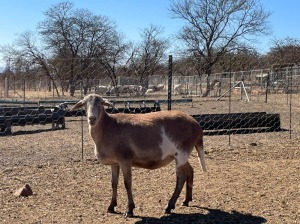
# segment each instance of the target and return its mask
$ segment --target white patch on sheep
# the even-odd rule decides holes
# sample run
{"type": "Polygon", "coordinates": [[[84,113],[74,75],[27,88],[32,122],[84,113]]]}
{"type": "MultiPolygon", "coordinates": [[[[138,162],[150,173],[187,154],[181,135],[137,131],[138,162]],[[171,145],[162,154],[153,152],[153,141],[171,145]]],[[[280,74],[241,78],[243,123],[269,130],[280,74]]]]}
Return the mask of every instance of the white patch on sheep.
{"type": "Polygon", "coordinates": [[[174,142],[167,136],[164,129],[162,128],[161,132],[162,142],[160,145],[160,149],[162,150],[162,160],[164,160],[167,156],[171,156],[175,157],[177,167],[179,167],[183,165],[188,161],[188,156],[190,156],[186,153],[182,152],[182,150],[178,149],[178,148],[174,142]]]}

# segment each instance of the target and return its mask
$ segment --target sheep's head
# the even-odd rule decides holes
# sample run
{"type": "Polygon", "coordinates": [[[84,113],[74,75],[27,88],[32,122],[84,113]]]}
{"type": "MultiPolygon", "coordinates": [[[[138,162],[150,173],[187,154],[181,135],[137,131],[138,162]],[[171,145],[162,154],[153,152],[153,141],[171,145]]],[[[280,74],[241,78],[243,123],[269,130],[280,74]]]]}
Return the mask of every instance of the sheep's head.
{"type": "Polygon", "coordinates": [[[99,119],[101,114],[104,110],[104,105],[109,106],[115,108],[113,104],[107,100],[96,94],[91,94],[86,96],[72,107],[71,110],[72,111],[77,110],[82,107],[84,107],[89,125],[92,126],[94,126],[97,122],[99,119]]]}

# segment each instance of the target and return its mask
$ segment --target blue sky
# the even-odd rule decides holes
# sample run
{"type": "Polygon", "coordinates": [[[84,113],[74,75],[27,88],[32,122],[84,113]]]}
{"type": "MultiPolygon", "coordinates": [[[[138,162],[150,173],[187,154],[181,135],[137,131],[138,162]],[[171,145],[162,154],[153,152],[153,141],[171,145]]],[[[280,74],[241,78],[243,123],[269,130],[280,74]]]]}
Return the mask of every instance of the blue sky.
{"type": "MultiPolygon", "coordinates": [[[[171,19],[168,10],[169,4],[169,0],[68,0],[74,3],[76,8],[85,8],[97,15],[103,15],[108,17],[112,20],[116,22],[119,30],[125,34],[128,39],[136,41],[139,37],[140,29],[147,27],[151,24],[163,26],[165,31],[163,35],[168,36],[176,33],[180,28],[182,24],[179,20],[171,19]]],[[[62,1],[60,0],[0,0],[1,4],[0,11],[1,18],[0,23],[0,45],[12,44],[16,38],[18,33],[22,33],[28,30],[34,31],[39,21],[44,19],[44,12],[54,4],[62,1]]],[[[300,0],[260,0],[265,10],[272,12],[270,22],[273,32],[271,36],[260,38],[257,43],[257,47],[260,52],[268,51],[270,40],[274,38],[280,39],[288,36],[294,38],[300,39],[299,18],[300,0]]],[[[0,58],[1,61],[1,53],[0,58]]]]}

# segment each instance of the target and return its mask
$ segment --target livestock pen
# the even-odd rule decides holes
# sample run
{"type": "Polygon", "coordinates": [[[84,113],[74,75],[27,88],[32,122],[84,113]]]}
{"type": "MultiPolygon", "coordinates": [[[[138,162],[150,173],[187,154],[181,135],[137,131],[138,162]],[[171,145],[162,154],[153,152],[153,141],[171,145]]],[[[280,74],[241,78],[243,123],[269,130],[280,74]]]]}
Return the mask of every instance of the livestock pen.
{"type": "MultiPolygon", "coordinates": [[[[280,114],[281,127],[289,131],[242,134],[204,136],[208,175],[201,174],[196,154],[192,153],[190,161],[195,171],[194,196],[189,208],[178,205],[175,213],[167,216],[163,214],[164,207],[169,197],[167,192],[172,192],[175,180],[173,164],[158,170],[133,169],[134,189],[134,195],[136,206],[135,218],[126,219],[121,215],[106,214],[106,206],[110,200],[110,169],[99,164],[95,159],[93,151],[93,144],[88,134],[87,122],[82,122],[82,117],[66,117],[66,129],[51,131],[46,127],[33,127],[29,126],[24,129],[13,126],[15,135],[1,136],[0,156],[1,178],[3,180],[1,188],[1,207],[0,211],[3,223],[20,222],[79,222],[88,223],[92,222],[113,223],[119,222],[126,223],[167,223],[202,222],[221,223],[226,221],[252,223],[296,223],[299,218],[299,193],[298,185],[300,158],[299,143],[300,139],[299,120],[300,106],[296,94],[289,95],[283,94],[270,94],[266,104],[264,98],[250,101],[240,100],[239,96],[235,98],[229,103],[228,98],[216,101],[215,97],[193,97],[192,102],[182,102],[172,104],[172,109],[179,109],[192,115],[203,114],[242,113],[264,111],[280,114]],[[18,198],[13,195],[14,191],[25,183],[30,184],[34,195],[27,198],[18,198]],[[81,147],[83,147],[83,161],[81,157],[81,147]]],[[[126,194],[121,186],[119,190],[119,205],[116,210],[123,212],[126,208],[126,194]]],[[[167,101],[160,104],[162,110],[167,110],[167,101]]],[[[124,101],[129,99],[121,97],[110,99],[124,101]]],[[[151,99],[167,99],[161,95],[151,99]]],[[[179,198],[179,203],[183,198],[183,193],[179,198]]],[[[172,98],[185,99],[178,96],[172,98]]],[[[136,101],[144,99],[134,98],[136,101]]]]}
{"type": "MultiPolygon", "coordinates": [[[[258,76],[259,83],[250,86],[248,79],[244,79],[246,91],[249,95],[249,102],[240,88],[234,88],[218,100],[213,91],[205,97],[193,91],[171,96],[172,100],[172,109],[181,110],[197,118],[205,115],[219,121],[220,126],[213,125],[212,129],[228,128],[228,118],[232,122],[235,115],[235,124],[242,127],[246,123],[257,123],[264,127],[276,127],[276,132],[264,130],[257,133],[241,134],[229,124],[231,131],[221,135],[204,135],[208,175],[201,173],[195,152],[191,154],[190,162],[195,172],[193,199],[188,208],[179,205],[185,194],[181,194],[173,214],[164,216],[163,211],[169,197],[168,192],[172,192],[175,181],[173,164],[158,170],[147,170],[133,169],[135,207],[135,217],[128,219],[119,214],[106,214],[106,206],[110,200],[110,169],[99,164],[94,156],[94,145],[88,133],[88,127],[82,116],[69,116],[65,118],[66,128],[54,130],[46,125],[27,125],[23,127],[13,126],[13,135],[0,136],[0,177],[3,183],[0,189],[1,199],[0,215],[3,223],[21,222],[34,223],[48,223],[52,222],[65,223],[91,223],[95,222],[108,223],[276,223],[297,223],[299,219],[299,182],[300,152],[299,148],[300,134],[300,109],[299,94],[295,85],[276,86],[266,86],[261,83],[265,80],[258,76]],[[26,183],[30,184],[34,195],[27,198],[14,197],[15,189],[26,183]],[[260,112],[255,121],[251,116],[260,112]],[[268,116],[267,124],[265,119],[259,119],[268,116]],[[240,123],[240,115],[244,123],[240,123]],[[278,89],[272,92],[273,87],[278,89]]],[[[74,98],[61,93],[59,98],[51,90],[27,90],[24,94],[17,89],[8,91],[6,101],[24,101],[21,103],[41,102],[35,106],[55,106],[59,102],[75,102],[83,97],[83,92],[77,87],[74,98]]],[[[138,108],[154,106],[154,102],[159,101],[161,110],[168,110],[168,90],[159,90],[145,96],[138,96],[130,94],[112,95],[105,96],[111,101],[118,107],[138,108]]],[[[232,80],[224,75],[221,87],[221,95],[231,87],[242,77],[237,75],[232,80]]],[[[117,213],[126,210],[126,200],[124,188],[120,187],[117,213]]],[[[149,84],[154,85],[161,83],[163,76],[149,84]]],[[[204,127],[210,123],[201,118],[204,127]]],[[[13,106],[2,102],[0,106],[13,106]]],[[[184,84],[184,89],[191,85],[184,84]]],[[[258,75],[253,72],[253,78],[258,75]]],[[[195,89],[200,90],[200,84],[195,89]]],[[[172,81],[177,82],[175,77],[172,81]]]]}

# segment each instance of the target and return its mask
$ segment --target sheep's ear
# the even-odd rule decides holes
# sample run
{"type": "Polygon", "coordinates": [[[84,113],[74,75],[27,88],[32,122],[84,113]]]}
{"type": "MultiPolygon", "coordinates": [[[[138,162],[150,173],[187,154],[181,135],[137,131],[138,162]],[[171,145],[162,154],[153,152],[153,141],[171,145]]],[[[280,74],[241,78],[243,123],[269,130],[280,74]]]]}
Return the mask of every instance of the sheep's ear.
{"type": "Polygon", "coordinates": [[[84,105],[84,103],[82,99],[81,101],[80,101],[73,106],[70,110],[70,111],[74,111],[77,110],[84,105]]]}
{"type": "Polygon", "coordinates": [[[111,107],[115,109],[118,109],[112,104],[114,103],[112,103],[106,99],[102,99],[104,100],[100,103],[103,105],[105,105],[111,107]]]}

